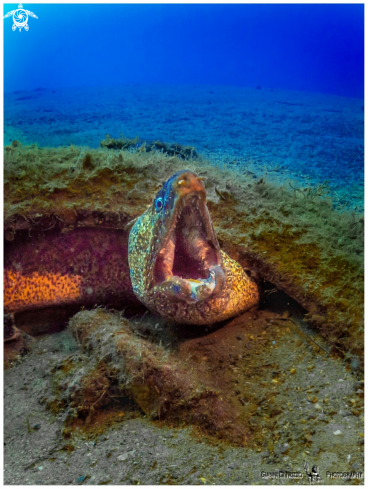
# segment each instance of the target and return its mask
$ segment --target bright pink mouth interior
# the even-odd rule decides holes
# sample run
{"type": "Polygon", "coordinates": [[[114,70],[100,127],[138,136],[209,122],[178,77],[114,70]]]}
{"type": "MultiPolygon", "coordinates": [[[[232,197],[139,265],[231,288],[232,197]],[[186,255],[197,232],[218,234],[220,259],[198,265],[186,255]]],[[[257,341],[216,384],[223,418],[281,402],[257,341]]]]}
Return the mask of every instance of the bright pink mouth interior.
{"type": "Polygon", "coordinates": [[[213,238],[208,231],[209,223],[206,227],[205,219],[208,219],[205,213],[205,202],[198,193],[187,197],[177,213],[176,220],[169,233],[167,243],[161,250],[156,261],[155,270],[155,283],[158,284],[168,279],[173,276],[177,276],[186,279],[207,279],[209,274],[209,267],[219,265],[218,253],[213,238]]]}

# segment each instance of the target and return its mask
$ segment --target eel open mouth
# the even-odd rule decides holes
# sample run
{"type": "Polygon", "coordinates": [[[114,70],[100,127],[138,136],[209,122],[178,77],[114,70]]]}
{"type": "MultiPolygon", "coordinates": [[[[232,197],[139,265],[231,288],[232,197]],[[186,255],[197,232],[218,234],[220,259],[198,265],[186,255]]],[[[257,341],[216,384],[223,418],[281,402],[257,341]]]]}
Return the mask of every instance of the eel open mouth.
{"type": "Polygon", "coordinates": [[[205,191],[192,191],[178,199],[162,248],[158,252],[154,267],[154,290],[162,292],[169,298],[175,300],[179,299],[192,303],[207,299],[211,295],[216,295],[221,291],[225,281],[219,245],[213,229],[206,203],[205,191]]]}

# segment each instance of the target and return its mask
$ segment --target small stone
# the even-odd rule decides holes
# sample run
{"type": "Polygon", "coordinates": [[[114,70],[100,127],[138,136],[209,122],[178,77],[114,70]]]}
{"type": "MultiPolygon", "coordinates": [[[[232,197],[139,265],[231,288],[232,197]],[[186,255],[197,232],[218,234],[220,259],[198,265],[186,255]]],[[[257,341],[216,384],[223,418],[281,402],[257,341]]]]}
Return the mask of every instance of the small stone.
{"type": "Polygon", "coordinates": [[[43,470],[43,466],[39,466],[41,467],[38,467],[38,470],[43,470]]]}
{"type": "Polygon", "coordinates": [[[296,372],[296,369],[295,368],[291,368],[290,371],[290,372],[293,376],[296,372]]]}
{"type": "Polygon", "coordinates": [[[86,476],[81,476],[77,478],[77,482],[79,482],[79,483],[84,481],[86,478],[86,476]]]}
{"type": "Polygon", "coordinates": [[[36,430],[38,430],[42,427],[41,426],[40,424],[36,424],[36,426],[35,424],[33,428],[36,430]]]}
{"type": "Polygon", "coordinates": [[[351,368],[354,370],[358,369],[358,368],[360,364],[360,362],[358,358],[353,358],[351,362],[351,368]]]}
{"type": "Polygon", "coordinates": [[[126,454],[123,454],[117,457],[119,459],[117,460],[123,461],[127,459],[129,454],[128,453],[124,453],[126,454]]]}
{"type": "Polygon", "coordinates": [[[335,435],[339,435],[343,433],[339,430],[337,430],[333,433],[335,435]]]}
{"type": "Polygon", "coordinates": [[[285,453],[289,450],[289,445],[290,444],[286,443],[281,447],[280,452],[280,453],[284,454],[285,453]]]}

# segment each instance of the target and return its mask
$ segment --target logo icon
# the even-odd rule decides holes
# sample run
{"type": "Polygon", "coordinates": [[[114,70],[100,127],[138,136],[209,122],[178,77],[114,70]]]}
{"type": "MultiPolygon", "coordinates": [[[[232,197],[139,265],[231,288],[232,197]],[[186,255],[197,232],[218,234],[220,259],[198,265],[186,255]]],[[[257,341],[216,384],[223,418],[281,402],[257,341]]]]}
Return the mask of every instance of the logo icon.
{"type": "Polygon", "coordinates": [[[322,481],[322,479],[318,472],[318,467],[315,465],[314,464],[312,468],[310,473],[309,470],[309,466],[307,462],[305,460],[304,464],[304,468],[310,484],[318,483],[322,481]]]}
{"type": "Polygon", "coordinates": [[[20,32],[23,27],[27,32],[29,30],[28,21],[28,16],[35,17],[33,18],[38,18],[33,12],[23,9],[23,5],[21,3],[18,5],[18,9],[12,11],[7,13],[3,18],[7,18],[11,16],[13,16],[13,23],[12,30],[15,31],[18,27],[20,32]]]}

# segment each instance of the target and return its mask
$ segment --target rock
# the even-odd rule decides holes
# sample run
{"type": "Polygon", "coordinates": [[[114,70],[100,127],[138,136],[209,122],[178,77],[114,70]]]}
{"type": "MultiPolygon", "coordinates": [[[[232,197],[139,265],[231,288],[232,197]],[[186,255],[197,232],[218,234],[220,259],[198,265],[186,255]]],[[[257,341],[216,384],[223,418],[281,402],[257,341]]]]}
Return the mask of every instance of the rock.
{"type": "MultiPolygon", "coordinates": [[[[225,393],[211,383],[205,381],[184,361],[174,354],[135,335],[128,320],[102,310],[97,309],[93,311],[83,311],[74,316],[69,323],[69,328],[78,340],[82,350],[86,355],[83,370],[78,363],[73,369],[68,364],[68,371],[64,377],[61,369],[54,370],[61,375],[57,383],[61,402],[67,406],[72,404],[82,406],[77,415],[80,420],[91,422],[96,413],[107,406],[111,400],[107,393],[117,385],[127,395],[134,399],[144,413],[154,419],[165,419],[169,422],[184,422],[200,426],[202,432],[242,445],[250,436],[249,428],[240,422],[238,411],[227,399],[225,393]]],[[[251,402],[248,407],[248,417],[257,410],[257,405],[251,402]]]]}
{"type": "Polygon", "coordinates": [[[285,443],[285,444],[281,446],[280,451],[281,454],[284,454],[288,452],[289,448],[290,448],[288,443],[285,443]]]}

